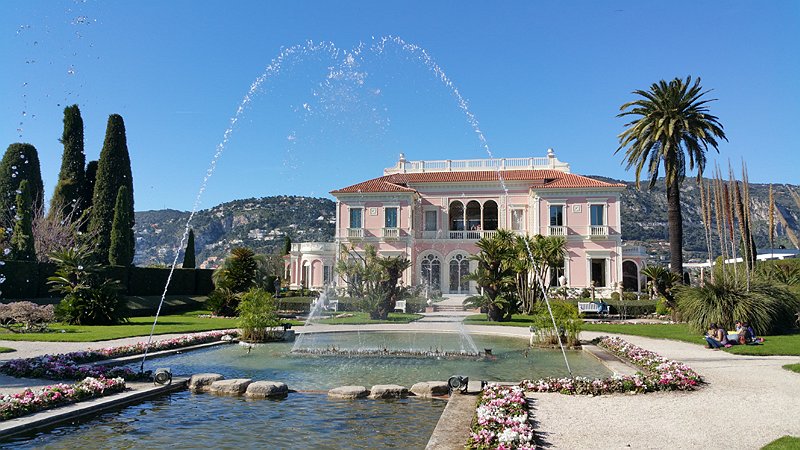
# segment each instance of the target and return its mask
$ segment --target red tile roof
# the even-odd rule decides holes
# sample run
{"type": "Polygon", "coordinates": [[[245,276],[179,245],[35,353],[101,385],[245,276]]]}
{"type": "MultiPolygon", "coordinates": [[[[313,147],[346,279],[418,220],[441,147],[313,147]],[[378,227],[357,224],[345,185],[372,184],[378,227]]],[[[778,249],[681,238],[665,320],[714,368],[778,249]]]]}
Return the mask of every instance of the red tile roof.
{"type": "Polygon", "coordinates": [[[499,182],[501,174],[504,181],[529,181],[532,187],[544,189],[594,188],[625,187],[624,184],[604,182],[583,176],[563,172],[555,170],[537,170],[510,170],[500,172],[496,171],[401,173],[383,176],[352,185],[341,189],[332,191],[331,194],[347,193],[416,192],[416,190],[407,186],[411,184],[424,183],[481,182],[499,182]]]}

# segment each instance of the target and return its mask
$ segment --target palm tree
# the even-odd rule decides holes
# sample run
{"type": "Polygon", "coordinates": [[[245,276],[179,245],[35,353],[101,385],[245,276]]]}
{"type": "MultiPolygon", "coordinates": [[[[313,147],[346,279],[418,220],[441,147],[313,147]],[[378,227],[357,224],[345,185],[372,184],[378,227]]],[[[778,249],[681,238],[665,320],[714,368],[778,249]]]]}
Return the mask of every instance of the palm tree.
{"type": "Polygon", "coordinates": [[[512,268],[516,275],[516,284],[517,294],[522,304],[522,311],[527,314],[532,314],[537,301],[542,297],[542,289],[546,290],[549,286],[549,281],[547,277],[548,271],[552,268],[563,265],[566,254],[566,241],[564,237],[556,236],[527,235],[516,237],[514,250],[516,253],[510,262],[512,268]]]}
{"type": "Polygon", "coordinates": [[[477,283],[482,291],[481,295],[470,297],[463,302],[468,306],[486,308],[488,320],[493,321],[509,320],[516,306],[515,289],[515,277],[510,262],[517,257],[514,247],[515,234],[507,230],[498,230],[494,236],[481,238],[475,245],[481,250],[478,254],[473,255],[469,258],[478,263],[475,272],[469,274],[466,278],[477,283]]]}
{"type": "Polygon", "coordinates": [[[637,187],[640,187],[640,178],[644,169],[650,179],[649,188],[655,187],[663,161],[667,193],[671,272],[682,274],[682,217],[680,203],[680,186],[686,174],[687,158],[689,170],[697,169],[697,180],[701,180],[706,162],[706,152],[710,146],[718,152],[718,138],[727,140],[721,124],[716,116],[709,114],[707,104],[717,99],[705,99],[704,95],[710,91],[703,91],[698,78],[693,81],[690,75],[684,80],[676,78],[669,82],[662,80],[651,85],[649,91],[636,90],[632,92],[642,98],[624,104],[620,107],[621,113],[616,117],[635,116],[633,120],[625,125],[627,129],[618,136],[620,144],[615,154],[626,148],[625,156],[626,170],[635,167],[637,187]]]}

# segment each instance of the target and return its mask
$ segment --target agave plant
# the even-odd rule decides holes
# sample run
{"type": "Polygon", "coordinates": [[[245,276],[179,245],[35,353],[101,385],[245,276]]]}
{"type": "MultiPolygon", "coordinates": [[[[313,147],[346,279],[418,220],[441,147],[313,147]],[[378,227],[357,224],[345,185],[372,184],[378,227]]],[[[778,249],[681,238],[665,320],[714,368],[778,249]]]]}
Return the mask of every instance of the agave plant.
{"type": "Polygon", "coordinates": [[[710,323],[716,323],[725,328],[733,328],[736,320],[747,321],[753,327],[757,334],[772,334],[781,332],[791,327],[794,315],[800,308],[800,301],[784,286],[759,278],[751,280],[748,291],[746,278],[743,274],[735,275],[729,272],[723,273],[715,273],[714,281],[708,281],[702,286],[691,287],[683,286],[676,288],[676,299],[683,319],[690,323],[696,331],[700,332],[707,328],[710,323]]]}

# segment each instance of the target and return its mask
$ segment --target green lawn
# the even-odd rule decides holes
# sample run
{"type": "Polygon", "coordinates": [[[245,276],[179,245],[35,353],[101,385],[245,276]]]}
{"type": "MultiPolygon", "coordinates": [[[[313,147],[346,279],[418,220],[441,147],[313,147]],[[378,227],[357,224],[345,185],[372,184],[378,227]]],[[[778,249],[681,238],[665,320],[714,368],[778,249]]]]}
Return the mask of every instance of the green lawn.
{"type": "MultiPolygon", "coordinates": [[[[583,330],[607,333],[632,335],[664,339],[671,339],[701,345],[705,345],[702,335],[691,330],[687,324],[608,324],[586,323],[583,330]]],[[[764,356],[773,355],[793,355],[800,356],[800,331],[786,335],[764,336],[765,342],[759,345],[735,345],[724,350],[735,354],[764,356]]],[[[488,322],[484,314],[468,316],[465,322],[471,324],[479,324],[509,326],[530,326],[532,322],[530,316],[522,315],[514,315],[511,321],[502,323],[488,322]]]]}
{"type": "MultiPolygon", "coordinates": [[[[80,342],[89,342],[137,336],[146,336],[150,333],[154,317],[132,317],[127,324],[104,326],[82,326],[61,324],[57,323],[50,326],[52,332],[44,333],[29,333],[21,334],[0,330],[0,340],[29,341],[80,342]]],[[[197,317],[201,314],[208,314],[208,311],[191,311],[180,314],[161,316],[155,329],[155,334],[180,333],[187,333],[223,329],[237,328],[237,319],[197,317]]]]}
{"type": "Polygon", "coordinates": [[[0,347],[0,353],[8,353],[16,351],[15,349],[6,347],[0,347]]]}
{"type": "Polygon", "coordinates": [[[800,449],[800,438],[796,437],[788,436],[784,436],[768,444],[761,449],[764,450],[796,450],[800,449]]]}
{"type": "Polygon", "coordinates": [[[800,363],[796,363],[798,364],[789,364],[782,366],[784,369],[795,372],[796,373],[800,373],[800,363]]]}
{"type": "Polygon", "coordinates": [[[336,325],[345,324],[349,325],[362,324],[401,323],[409,323],[419,319],[423,315],[408,313],[389,313],[388,320],[374,320],[370,319],[368,313],[360,312],[344,313],[345,314],[352,314],[352,317],[334,318],[323,319],[318,323],[336,325]]]}

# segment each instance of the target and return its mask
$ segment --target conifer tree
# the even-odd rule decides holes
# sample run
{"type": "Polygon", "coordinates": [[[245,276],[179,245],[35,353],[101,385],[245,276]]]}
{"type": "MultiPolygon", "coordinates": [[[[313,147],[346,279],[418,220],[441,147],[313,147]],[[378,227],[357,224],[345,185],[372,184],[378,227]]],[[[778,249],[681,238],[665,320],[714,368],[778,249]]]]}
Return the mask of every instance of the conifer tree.
{"type": "Polygon", "coordinates": [[[195,249],[194,234],[192,229],[190,229],[188,234],[187,245],[185,251],[182,268],[196,268],[195,249]]]}
{"type": "Polygon", "coordinates": [[[72,213],[69,217],[77,221],[81,216],[82,210],[87,205],[86,197],[91,196],[91,192],[86,193],[84,142],[84,128],[79,106],[76,104],[65,108],[63,121],[64,125],[63,133],[60,141],[64,147],[60,172],[58,181],[51,199],[49,215],[53,216],[62,212],[72,213]]]}
{"type": "Polygon", "coordinates": [[[283,252],[282,255],[288,255],[291,251],[291,247],[292,243],[291,239],[287,234],[284,239],[283,250],[282,248],[283,252]]]}
{"type": "Polygon", "coordinates": [[[41,207],[44,196],[38,153],[33,145],[25,143],[12,143],[7,149],[0,163],[0,228],[4,225],[9,228],[13,227],[14,211],[17,192],[22,181],[26,179],[29,183],[28,187],[32,202],[32,211],[36,212],[41,211],[41,207]]]}
{"type": "MultiPolygon", "coordinates": [[[[131,168],[123,119],[120,115],[112,114],[109,118],[103,147],[101,152],[94,184],[91,218],[89,225],[89,232],[95,235],[97,252],[103,259],[108,258],[111,242],[111,232],[117,195],[121,186],[127,186],[126,194],[127,198],[125,204],[128,209],[131,230],[134,222],[134,203],[131,168]]],[[[133,247],[132,229],[126,245],[133,247]]]]}
{"type": "Polygon", "coordinates": [[[115,203],[113,223],[112,223],[110,247],[108,256],[110,264],[121,266],[127,266],[132,263],[134,254],[134,249],[131,245],[130,236],[132,231],[133,221],[127,203],[129,199],[127,187],[123,185],[119,188],[115,203]]]}
{"type": "Polygon", "coordinates": [[[19,186],[19,192],[16,196],[16,212],[15,221],[11,243],[13,258],[17,260],[26,261],[35,261],[36,259],[32,226],[32,199],[30,195],[29,183],[28,180],[23,180],[19,186]]]}

